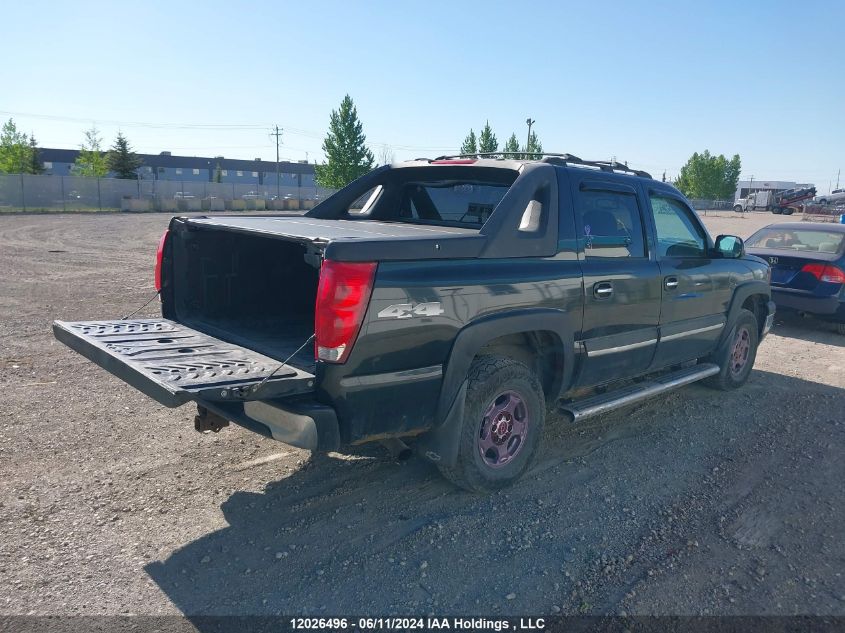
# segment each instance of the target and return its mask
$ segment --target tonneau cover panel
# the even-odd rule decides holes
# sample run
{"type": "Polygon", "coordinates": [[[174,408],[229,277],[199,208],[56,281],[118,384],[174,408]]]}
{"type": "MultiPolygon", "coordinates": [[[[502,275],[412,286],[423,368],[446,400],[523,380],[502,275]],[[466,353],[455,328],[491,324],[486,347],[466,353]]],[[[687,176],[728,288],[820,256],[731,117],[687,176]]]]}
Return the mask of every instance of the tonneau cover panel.
{"type": "Polygon", "coordinates": [[[252,234],[289,241],[312,244],[325,249],[325,257],[340,261],[373,261],[460,258],[478,257],[482,251],[486,238],[473,228],[430,226],[400,222],[383,222],[367,220],[335,220],[293,216],[282,217],[266,216],[220,216],[182,219],[188,227],[196,229],[221,230],[252,234]]]}

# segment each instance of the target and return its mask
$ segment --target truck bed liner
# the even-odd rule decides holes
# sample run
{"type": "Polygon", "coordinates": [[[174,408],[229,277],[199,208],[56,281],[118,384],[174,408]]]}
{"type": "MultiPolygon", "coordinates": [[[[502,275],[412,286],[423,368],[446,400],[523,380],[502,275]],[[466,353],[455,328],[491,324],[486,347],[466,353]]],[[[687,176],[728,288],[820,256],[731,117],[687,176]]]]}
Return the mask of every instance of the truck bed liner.
{"type": "Polygon", "coordinates": [[[284,318],[239,316],[206,321],[201,319],[187,321],[186,325],[226,341],[252,349],[261,350],[263,354],[279,361],[290,359],[291,364],[301,369],[312,373],[316,371],[313,346],[306,346],[291,358],[291,356],[313,333],[313,321],[302,322],[294,318],[284,318]]]}

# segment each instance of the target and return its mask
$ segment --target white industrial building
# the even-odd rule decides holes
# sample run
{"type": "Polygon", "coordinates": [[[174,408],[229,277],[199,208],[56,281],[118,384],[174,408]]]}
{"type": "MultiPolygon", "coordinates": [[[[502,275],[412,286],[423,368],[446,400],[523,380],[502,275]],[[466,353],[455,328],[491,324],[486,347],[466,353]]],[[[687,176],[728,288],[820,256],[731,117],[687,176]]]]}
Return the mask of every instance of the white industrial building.
{"type": "Polygon", "coordinates": [[[744,198],[750,193],[761,191],[783,191],[791,189],[809,187],[813,186],[812,184],[789,181],[763,180],[753,179],[755,180],[741,180],[738,182],[737,189],[735,193],[735,199],[744,198]]]}

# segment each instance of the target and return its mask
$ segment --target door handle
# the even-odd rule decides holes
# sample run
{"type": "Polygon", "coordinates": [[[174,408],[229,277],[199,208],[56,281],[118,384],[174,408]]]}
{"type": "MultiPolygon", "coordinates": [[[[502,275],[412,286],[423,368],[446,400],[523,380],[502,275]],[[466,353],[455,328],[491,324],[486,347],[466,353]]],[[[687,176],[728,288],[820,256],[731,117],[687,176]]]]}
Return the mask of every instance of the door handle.
{"type": "Polygon", "coordinates": [[[593,293],[596,298],[601,299],[609,298],[613,293],[613,288],[611,282],[600,282],[595,284],[593,289],[593,293]]]}
{"type": "Polygon", "coordinates": [[[664,285],[666,289],[673,290],[677,288],[679,284],[678,277],[666,277],[664,280],[664,285]]]}

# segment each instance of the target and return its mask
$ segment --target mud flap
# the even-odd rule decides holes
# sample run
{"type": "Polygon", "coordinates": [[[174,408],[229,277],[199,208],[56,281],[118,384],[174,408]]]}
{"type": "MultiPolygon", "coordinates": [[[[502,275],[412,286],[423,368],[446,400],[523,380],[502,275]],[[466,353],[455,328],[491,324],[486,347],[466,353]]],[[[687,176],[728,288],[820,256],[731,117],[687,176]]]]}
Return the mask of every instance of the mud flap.
{"type": "Polygon", "coordinates": [[[420,437],[416,444],[416,448],[419,453],[431,461],[450,467],[456,465],[463,420],[468,383],[464,380],[442,424],[420,437]]]}

